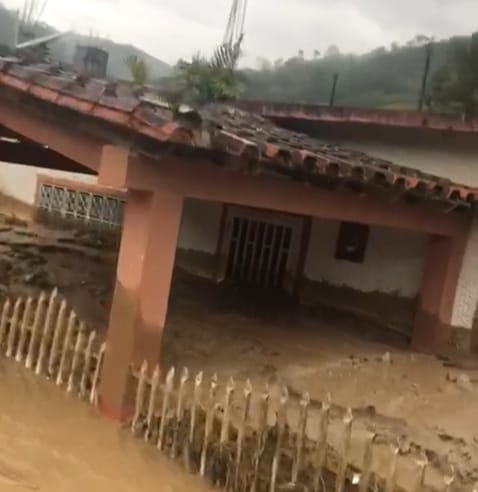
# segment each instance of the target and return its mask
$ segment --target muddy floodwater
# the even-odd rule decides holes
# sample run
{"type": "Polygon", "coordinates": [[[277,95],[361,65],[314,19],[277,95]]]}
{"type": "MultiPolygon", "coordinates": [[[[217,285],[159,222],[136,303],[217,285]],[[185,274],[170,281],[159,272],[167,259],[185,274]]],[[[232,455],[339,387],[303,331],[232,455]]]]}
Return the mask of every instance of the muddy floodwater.
{"type": "Polygon", "coordinates": [[[50,492],[97,492],[139,491],[144,492],[205,492],[210,490],[199,478],[189,475],[178,465],[161,456],[155,447],[133,438],[127,431],[99,417],[94,409],[45,380],[37,378],[13,362],[2,358],[0,364],[0,491],[44,490],[50,492]]]}

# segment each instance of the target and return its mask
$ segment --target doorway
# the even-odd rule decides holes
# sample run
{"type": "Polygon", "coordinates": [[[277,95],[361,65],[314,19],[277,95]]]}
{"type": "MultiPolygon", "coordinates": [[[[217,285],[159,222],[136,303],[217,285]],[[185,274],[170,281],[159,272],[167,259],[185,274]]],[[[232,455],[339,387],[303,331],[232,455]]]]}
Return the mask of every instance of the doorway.
{"type": "Polygon", "coordinates": [[[254,210],[242,209],[231,209],[228,214],[225,256],[225,279],[238,284],[244,284],[255,287],[282,290],[290,290],[291,284],[291,277],[294,278],[297,270],[298,246],[302,221],[301,217],[292,217],[254,210]]]}

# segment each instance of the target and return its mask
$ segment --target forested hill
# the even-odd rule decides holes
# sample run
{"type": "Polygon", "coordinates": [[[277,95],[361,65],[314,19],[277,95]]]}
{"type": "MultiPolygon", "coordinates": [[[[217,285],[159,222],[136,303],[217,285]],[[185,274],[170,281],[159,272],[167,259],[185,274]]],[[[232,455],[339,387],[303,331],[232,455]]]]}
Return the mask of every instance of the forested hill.
{"type": "MultiPolygon", "coordinates": [[[[402,47],[395,44],[390,48],[380,48],[363,55],[340,54],[336,47],[331,47],[323,57],[316,53],[313,59],[307,59],[302,52],[295,58],[270,62],[263,60],[259,70],[243,70],[244,86],[243,99],[320,104],[328,103],[332,85],[334,73],[339,75],[336,93],[335,104],[342,106],[357,106],[412,109],[416,107],[424,69],[426,50],[422,37],[418,36],[415,40],[402,47]]],[[[465,38],[458,37],[434,43],[431,63],[430,80],[437,69],[444,65],[452,54],[456,44],[465,42],[465,38]]]]}

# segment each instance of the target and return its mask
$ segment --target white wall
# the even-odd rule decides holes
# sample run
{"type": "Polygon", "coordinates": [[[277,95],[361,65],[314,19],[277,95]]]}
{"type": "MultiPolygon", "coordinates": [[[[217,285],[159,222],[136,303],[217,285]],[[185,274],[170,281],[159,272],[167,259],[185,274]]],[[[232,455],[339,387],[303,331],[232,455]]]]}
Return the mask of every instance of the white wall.
{"type": "Polygon", "coordinates": [[[0,162],[0,193],[21,201],[29,205],[34,204],[38,174],[48,175],[54,178],[74,180],[91,184],[96,184],[97,180],[97,176],[84,174],[61,171],[9,163],[0,162]]]}
{"type": "Polygon", "coordinates": [[[418,294],[420,287],[426,250],[427,239],[425,234],[412,233],[377,227],[371,227],[364,263],[355,263],[335,259],[335,252],[340,222],[313,219],[311,235],[304,272],[306,277],[311,280],[326,282],[335,286],[346,286],[364,292],[380,292],[399,295],[403,297],[412,298],[418,294]]]}
{"type": "Polygon", "coordinates": [[[178,243],[178,247],[182,249],[195,251],[212,254],[216,254],[217,243],[220,229],[223,207],[221,203],[203,201],[192,199],[186,199],[183,206],[183,214],[178,243]]]}
{"type": "Polygon", "coordinates": [[[477,306],[478,298],[478,219],[475,219],[471,226],[456,292],[451,324],[456,327],[471,329],[473,325],[473,320],[477,306]]]}

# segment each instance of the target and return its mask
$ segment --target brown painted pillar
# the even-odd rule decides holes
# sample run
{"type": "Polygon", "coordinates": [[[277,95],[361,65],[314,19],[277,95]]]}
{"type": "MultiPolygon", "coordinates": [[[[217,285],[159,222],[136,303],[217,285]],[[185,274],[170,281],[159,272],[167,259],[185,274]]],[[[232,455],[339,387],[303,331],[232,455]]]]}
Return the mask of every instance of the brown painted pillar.
{"type": "Polygon", "coordinates": [[[107,348],[101,378],[99,397],[100,408],[108,416],[122,420],[128,417],[131,409],[128,404],[127,397],[128,368],[131,362],[139,364],[146,358],[151,368],[159,361],[162,332],[165,324],[179,229],[181,220],[183,197],[165,192],[129,191],[127,198],[120,251],[118,262],[116,283],[107,336],[107,348]]]}
{"type": "Polygon", "coordinates": [[[425,352],[438,352],[446,349],[450,340],[452,333],[451,319],[461,265],[463,260],[466,242],[466,234],[453,237],[431,236],[429,240],[428,251],[423,276],[412,339],[412,347],[417,350],[425,352]]]}
{"type": "Polygon", "coordinates": [[[127,148],[111,145],[105,145],[102,149],[101,159],[98,172],[98,184],[115,188],[120,189],[125,187],[128,168],[129,154],[129,149],[127,148]]]}

